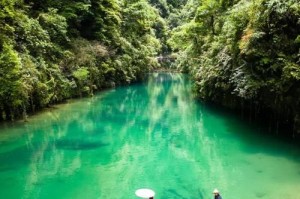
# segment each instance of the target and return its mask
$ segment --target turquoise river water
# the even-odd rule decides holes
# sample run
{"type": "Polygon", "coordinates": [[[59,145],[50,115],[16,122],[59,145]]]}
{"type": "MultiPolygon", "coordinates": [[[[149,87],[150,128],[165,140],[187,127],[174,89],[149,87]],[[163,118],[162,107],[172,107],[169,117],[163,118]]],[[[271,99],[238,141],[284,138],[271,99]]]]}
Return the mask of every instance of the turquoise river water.
{"type": "Polygon", "coordinates": [[[155,73],[150,75],[145,83],[104,91],[91,98],[76,100],[45,111],[29,118],[29,122],[16,122],[12,124],[2,124],[0,130],[0,199],[35,199],[39,198],[44,199],[135,199],[135,190],[141,188],[152,188],[156,193],[155,199],[213,199],[212,190],[217,187],[221,192],[223,199],[300,199],[300,149],[296,146],[264,134],[261,130],[246,123],[229,113],[208,107],[195,100],[192,94],[190,81],[182,74],[155,73]]]}

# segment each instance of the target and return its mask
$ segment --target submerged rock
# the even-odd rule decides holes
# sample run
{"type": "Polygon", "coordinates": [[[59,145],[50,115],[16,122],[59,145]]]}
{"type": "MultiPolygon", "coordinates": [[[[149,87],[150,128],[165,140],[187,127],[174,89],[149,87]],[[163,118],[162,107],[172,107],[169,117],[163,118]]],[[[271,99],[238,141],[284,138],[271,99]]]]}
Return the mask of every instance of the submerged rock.
{"type": "Polygon", "coordinates": [[[267,194],[264,192],[258,192],[254,195],[258,198],[262,198],[266,196],[267,194]]]}

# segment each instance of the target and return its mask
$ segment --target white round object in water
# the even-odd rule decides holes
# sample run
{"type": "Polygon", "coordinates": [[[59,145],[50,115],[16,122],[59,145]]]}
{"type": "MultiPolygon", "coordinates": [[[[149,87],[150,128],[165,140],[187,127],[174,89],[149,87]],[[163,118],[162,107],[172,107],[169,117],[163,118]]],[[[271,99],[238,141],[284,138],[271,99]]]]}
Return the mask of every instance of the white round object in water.
{"type": "Polygon", "coordinates": [[[148,199],[152,197],[154,197],[155,193],[153,190],[144,188],[142,189],[140,189],[136,190],[135,194],[137,194],[135,195],[141,198],[148,199]]]}

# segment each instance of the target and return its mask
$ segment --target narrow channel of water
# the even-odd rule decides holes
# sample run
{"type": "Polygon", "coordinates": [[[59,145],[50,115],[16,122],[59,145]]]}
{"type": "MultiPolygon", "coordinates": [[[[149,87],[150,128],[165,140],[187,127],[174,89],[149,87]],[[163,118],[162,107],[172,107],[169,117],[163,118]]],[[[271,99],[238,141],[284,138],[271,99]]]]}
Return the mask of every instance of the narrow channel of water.
{"type": "Polygon", "coordinates": [[[246,124],[233,115],[211,109],[196,101],[192,96],[191,84],[183,74],[157,74],[151,74],[147,83],[123,87],[103,92],[92,98],[77,100],[31,117],[27,123],[21,122],[9,125],[2,125],[0,131],[0,199],[36,198],[89,199],[134,199],[135,189],[147,187],[156,191],[156,199],[212,199],[212,189],[219,188],[224,199],[300,199],[300,162],[300,149],[292,145],[260,134],[257,129],[246,124]]]}

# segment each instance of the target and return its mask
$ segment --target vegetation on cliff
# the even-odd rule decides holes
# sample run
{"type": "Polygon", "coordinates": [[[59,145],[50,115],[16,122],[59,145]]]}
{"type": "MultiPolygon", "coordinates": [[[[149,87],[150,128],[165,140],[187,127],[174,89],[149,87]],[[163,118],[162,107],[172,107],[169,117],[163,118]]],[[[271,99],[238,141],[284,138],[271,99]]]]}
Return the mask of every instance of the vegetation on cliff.
{"type": "Polygon", "coordinates": [[[159,65],[156,58],[168,57],[177,58],[176,65],[178,69],[190,73],[194,79],[196,92],[202,100],[215,102],[240,111],[251,120],[260,118],[269,122],[271,130],[283,126],[288,126],[294,137],[300,134],[300,7],[298,0],[134,0],[72,0],[62,1],[2,0],[0,6],[0,120],[10,120],[49,105],[73,97],[92,95],[96,90],[141,80],[150,69],[159,65]]]}
{"type": "Polygon", "coordinates": [[[29,0],[2,0],[0,6],[0,120],[12,120],[16,117],[25,116],[29,112],[72,97],[90,95],[96,90],[123,84],[127,84],[142,79],[149,69],[157,66],[156,55],[161,50],[161,45],[155,34],[154,27],[161,26],[162,21],[157,9],[150,5],[147,0],[75,0],[58,1],[54,0],[35,1],[29,0]]]}
{"type": "Polygon", "coordinates": [[[172,36],[169,42],[178,54],[178,67],[191,73],[195,79],[197,92],[203,100],[216,102],[229,107],[244,110],[248,115],[252,119],[262,116],[264,121],[269,120],[271,128],[276,128],[281,125],[286,125],[292,127],[293,137],[300,133],[300,31],[300,5],[298,0],[233,0],[229,1],[219,0],[205,0],[201,1],[189,0],[179,14],[181,24],[172,30],[172,36]]]}

